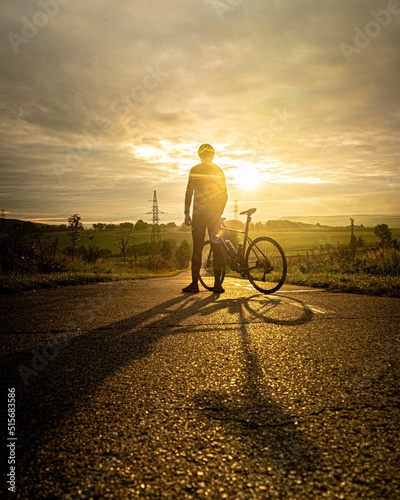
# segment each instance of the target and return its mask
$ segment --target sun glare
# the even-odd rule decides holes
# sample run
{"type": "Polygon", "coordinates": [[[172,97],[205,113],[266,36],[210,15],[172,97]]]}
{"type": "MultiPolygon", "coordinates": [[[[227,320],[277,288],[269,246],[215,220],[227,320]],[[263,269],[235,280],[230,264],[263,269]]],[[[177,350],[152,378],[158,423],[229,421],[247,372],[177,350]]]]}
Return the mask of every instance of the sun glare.
{"type": "Polygon", "coordinates": [[[244,190],[254,190],[263,182],[264,178],[263,174],[259,170],[255,164],[244,162],[239,164],[234,168],[230,172],[230,176],[234,185],[244,190]]]}

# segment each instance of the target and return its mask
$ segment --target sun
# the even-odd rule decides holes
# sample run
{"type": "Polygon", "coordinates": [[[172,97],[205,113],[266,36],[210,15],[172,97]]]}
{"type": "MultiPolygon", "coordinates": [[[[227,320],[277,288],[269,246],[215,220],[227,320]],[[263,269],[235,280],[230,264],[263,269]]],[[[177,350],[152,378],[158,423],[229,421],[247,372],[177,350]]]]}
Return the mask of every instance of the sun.
{"type": "Polygon", "coordinates": [[[257,166],[251,163],[247,162],[241,162],[231,170],[230,175],[232,179],[233,184],[242,189],[247,191],[256,189],[259,185],[263,182],[264,178],[262,174],[259,170],[257,166]]]}

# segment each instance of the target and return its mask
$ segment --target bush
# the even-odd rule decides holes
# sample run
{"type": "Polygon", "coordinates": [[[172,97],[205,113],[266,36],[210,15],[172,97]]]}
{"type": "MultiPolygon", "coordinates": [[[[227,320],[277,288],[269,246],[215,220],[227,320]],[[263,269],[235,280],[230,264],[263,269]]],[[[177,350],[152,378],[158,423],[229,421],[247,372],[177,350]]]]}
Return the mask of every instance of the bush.
{"type": "Polygon", "coordinates": [[[162,255],[156,254],[151,254],[147,259],[145,262],[145,267],[150,270],[152,271],[156,271],[167,270],[174,268],[173,267],[172,263],[161,256],[162,255]]]}
{"type": "Polygon", "coordinates": [[[180,269],[184,269],[188,267],[191,259],[191,249],[187,241],[185,239],[178,247],[175,252],[174,257],[175,263],[179,270],[180,269]]]}
{"type": "Polygon", "coordinates": [[[371,250],[357,257],[354,267],[357,271],[376,276],[385,276],[400,277],[400,250],[395,248],[381,248],[376,250],[371,250]]]}
{"type": "Polygon", "coordinates": [[[292,263],[297,264],[300,272],[307,274],[326,272],[348,274],[364,274],[376,276],[385,276],[400,277],[400,250],[396,248],[382,248],[365,251],[359,251],[355,253],[349,247],[339,244],[337,246],[330,249],[324,253],[322,248],[319,252],[307,252],[305,256],[299,256],[296,260],[292,259],[292,263]]]}
{"type": "Polygon", "coordinates": [[[61,272],[68,269],[68,265],[65,259],[60,253],[58,246],[58,240],[50,241],[45,240],[40,236],[34,237],[28,234],[23,234],[21,226],[13,226],[9,230],[5,238],[0,239],[0,268],[3,273],[10,273],[14,272],[27,273],[34,273],[38,272],[43,273],[61,272]]]}

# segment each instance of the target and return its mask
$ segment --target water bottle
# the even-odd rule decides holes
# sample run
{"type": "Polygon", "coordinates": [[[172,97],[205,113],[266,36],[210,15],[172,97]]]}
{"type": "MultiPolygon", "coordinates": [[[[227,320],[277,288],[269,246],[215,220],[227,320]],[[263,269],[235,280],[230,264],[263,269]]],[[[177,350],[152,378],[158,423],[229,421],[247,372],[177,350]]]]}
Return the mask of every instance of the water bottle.
{"type": "Polygon", "coordinates": [[[236,251],[236,261],[239,263],[241,263],[243,259],[243,245],[241,244],[239,244],[236,251]]]}

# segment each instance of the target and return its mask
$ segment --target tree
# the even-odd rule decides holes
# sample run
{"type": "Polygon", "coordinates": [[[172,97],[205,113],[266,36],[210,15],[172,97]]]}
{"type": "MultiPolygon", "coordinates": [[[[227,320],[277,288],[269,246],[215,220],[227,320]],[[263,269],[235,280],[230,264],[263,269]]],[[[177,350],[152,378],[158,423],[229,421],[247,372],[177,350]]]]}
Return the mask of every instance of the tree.
{"type": "Polygon", "coordinates": [[[81,222],[80,223],[81,217],[77,214],[73,214],[75,215],[71,215],[68,219],[69,226],[69,230],[68,234],[72,241],[72,250],[71,257],[73,261],[74,259],[76,243],[80,238],[80,232],[83,228],[83,226],[81,222]]]}
{"type": "Polygon", "coordinates": [[[132,238],[131,231],[133,230],[125,231],[121,229],[118,234],[117,239],[117,245],[120,250],[123,257],[124,267],[126,264],[126,256],[128,245],[132,238]]]}
{"type": "Polygon", "coordinates": [[[179,269],[182,269],[187,268],[190,262],[191,254],[191,249],[187,241],[185,239],[178,247],[175,252],[175,260],[177,265],[179,269]]]}
{"type": "Polygon", "coordinates": [[[225,221],[225,225],[230,228],[238,230],[244,230],[245,226],[245,225],[243,222],[243,221],[233,219],[231,220],[227,220],[225,221]]]}
{"type": "Polygon", "coordinates": [[[144,231],[148,229],[149,225],[148,223],[140,219],[140,220],[137,221],[134,227],[135,231],[144,231]]]}
{"type": "Polygon", "coordinates": [[[381,247],[389,247],[393,245],[393,242],[392,233],[387,224],[378,224],[374,229],[374,233],[380,240],[378,244],[381,247]]]}
{"type": "Polygon", "coordinates": [[[86,259],[88,263],[95,264],[100,255],[100,250],[99,248],[96,244],[96,229],[91,233],[89,233],[88,237],[90,241],[86,255],[86,259]]]}
{"type": "Polygon", "coordinates": [[[170,240],[163,240],[160,247],[160,252],[161,256],[167,260],[169,260],[172,258],[174,250],[174,242],[170,240]]]}

